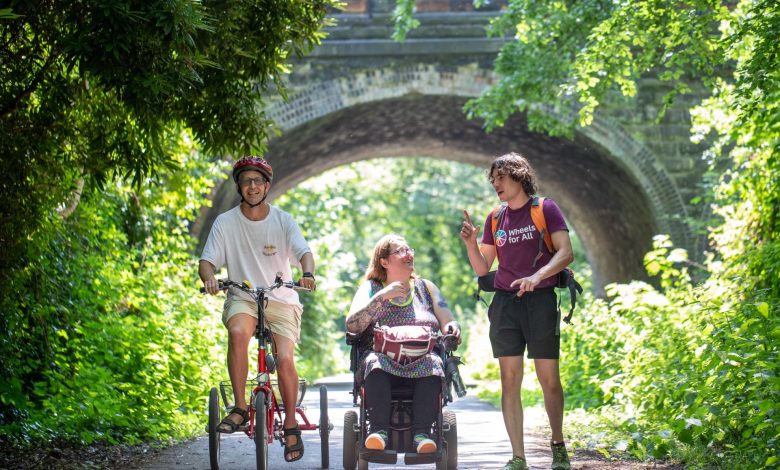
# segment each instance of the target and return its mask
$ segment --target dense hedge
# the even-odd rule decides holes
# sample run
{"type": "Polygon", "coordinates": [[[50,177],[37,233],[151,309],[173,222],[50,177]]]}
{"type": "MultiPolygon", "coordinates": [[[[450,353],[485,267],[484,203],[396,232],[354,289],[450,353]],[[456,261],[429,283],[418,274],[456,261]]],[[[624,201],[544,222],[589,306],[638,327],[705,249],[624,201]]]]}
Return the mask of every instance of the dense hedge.
{"type": "Polygon", "coordinates": [[[142,193],[135,193],[122,184],[84,195],[76,212],[66,220],[53,213],[47,223],[47,230],[36,232],[25,269],[15,271],[4,291],[15,293],[0,299],[3,313],[0,342],[3,383],[0,408],[0,434],[16,443],[55,438],[87,443],[97,440],[120,442],[183,437],[199,427],[208,387],[213,383],[223,356],[218,340],[222,337],[217,317],[196,292],[196,272],[186,223],[198,213],[195,201],[203,198],[214,169],[199,163],[193,154],[182,158],[183,169],[149,185],[142,193]]]}

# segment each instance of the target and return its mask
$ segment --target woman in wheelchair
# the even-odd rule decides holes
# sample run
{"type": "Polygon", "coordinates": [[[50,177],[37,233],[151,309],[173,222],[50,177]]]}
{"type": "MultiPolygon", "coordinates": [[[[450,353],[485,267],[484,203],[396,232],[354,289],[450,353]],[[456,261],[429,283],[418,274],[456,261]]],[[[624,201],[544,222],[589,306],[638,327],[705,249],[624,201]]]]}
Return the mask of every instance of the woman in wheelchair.
{"type": "MultiPolygon", "coordinates": [[[[345,326],[349,333],[359,334],[376,325],[392,327],[411,325],[428,327],[433,333],[442,332],[453,334],[460,342],[460,326],[454,319],[442,294],[435,284],[416,275],[414,269],[414,251],[400,235],[391,234],[383,237],[377,242],[363,282],[354,296],[345,326]]],[[[395,356],[402,362],[374,350],[365,351],[358,362],[362,367],[356,376],[364,379],[364,399],[370,418],[368,435],[365,441],[365,448],[373,450],[384,450],[387,443],[390,424],[392,388],[405,385],[413,389],[413,437],[418,455],[437,452],[437,443],[430,435],[432,426],[439,413],[439,397],[445,372],[441,357],[429,349],[421,352],[415,357],[415,352],[404,351],[395,356]]]]}

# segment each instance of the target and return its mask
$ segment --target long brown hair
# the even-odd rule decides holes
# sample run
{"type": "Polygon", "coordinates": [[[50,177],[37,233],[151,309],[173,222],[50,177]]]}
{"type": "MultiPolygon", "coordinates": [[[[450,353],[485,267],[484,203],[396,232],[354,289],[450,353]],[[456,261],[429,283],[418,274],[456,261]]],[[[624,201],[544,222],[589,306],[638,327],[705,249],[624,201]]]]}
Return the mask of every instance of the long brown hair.
{"type": "MultiPolygon", "coordinates": [[[[396,234],[388,234],[379,239],[374,248],[372,257],[365,274],[365,279],[376,281],[382,283],[386,282],[387,278],[387,272],[379,260],[389,258],[393,243],[406,245],[409,246],[406,240],[403,236],[396,234]]],[[[411,273],[413,278],[417,277],[415,273],[411,273]]]]}

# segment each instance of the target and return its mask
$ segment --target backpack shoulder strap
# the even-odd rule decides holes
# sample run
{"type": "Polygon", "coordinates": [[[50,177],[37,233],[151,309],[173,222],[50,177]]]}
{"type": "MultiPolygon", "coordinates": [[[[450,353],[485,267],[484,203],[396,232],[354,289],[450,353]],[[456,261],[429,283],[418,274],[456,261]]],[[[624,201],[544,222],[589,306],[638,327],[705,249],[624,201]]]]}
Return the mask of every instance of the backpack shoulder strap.
{"type": "MultiPolygon", "coordinates": [[[[494,240],[494,245],[496,248],[496,257],[498,260],[498,254],[498,250],[496,242],[496,234],[499,225],[506,209],[506,205],[501,204],[494,207],[491,212],[491,232],[493,236],[494,240]]],[[[500,263],[500,258],[499,260],[499,265],[500,263]]]]}
{"type": "MultiPolygon", "coordinates": [[[[577,296],[583,294],[583,289],[580,283],[576,281],[574,273],[570,268],[566,267],[557,275],[557,288],[569,289],[571,306],[567,316],[563,320],[565,323],[570,324],[576,304],[577,296]]],[[[558,314],[559,320],[561,315],[560,306],[562,297],[558,296],[558,314]]],[[[556,334],[558,334],[558,330],[556,328],[556,334]]]]}
{"type": "Polygon", "coordinates": [[[544,197],[534,196],[530,212],[532,220],[537,229],[540,233],[545,245],[550,253],[554,253],[555,252],[550,234],[547,228],[546,221],[543,211],[544,197]]]}
{"type": "Polygon", "coordinates": [[[499,223],[501,218],[502,218],[504,209],[505,209],[505,205],[501,204],[494,207],[491,211],[491,222],[492,232],[494,236],[498,228],[499,223]]]}

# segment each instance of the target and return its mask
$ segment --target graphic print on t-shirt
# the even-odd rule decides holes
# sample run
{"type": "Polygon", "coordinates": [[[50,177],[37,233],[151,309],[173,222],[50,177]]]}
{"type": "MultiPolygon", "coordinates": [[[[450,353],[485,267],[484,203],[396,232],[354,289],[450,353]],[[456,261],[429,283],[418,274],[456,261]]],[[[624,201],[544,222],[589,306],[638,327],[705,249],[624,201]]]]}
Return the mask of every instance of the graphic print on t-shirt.
{"type": "Polygon", "coordinates": [[[495,242],[496,246],[500,247],[504,245],[506,243],[507,239],[507,235],[505,231],[503,230],[497,230],[495,234],[495,242]]]}
{"type": "MultiPolygon", "coordinates": [[[[508,235],[507,242],[511,244],[519,243],[523,241],[535,239],[537,230],[535,225],[531,224],[519,229],[510,229],[508,235]]],[[[498,246],[503,246],[504,243],[497,243],[498,246]]]]}

